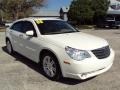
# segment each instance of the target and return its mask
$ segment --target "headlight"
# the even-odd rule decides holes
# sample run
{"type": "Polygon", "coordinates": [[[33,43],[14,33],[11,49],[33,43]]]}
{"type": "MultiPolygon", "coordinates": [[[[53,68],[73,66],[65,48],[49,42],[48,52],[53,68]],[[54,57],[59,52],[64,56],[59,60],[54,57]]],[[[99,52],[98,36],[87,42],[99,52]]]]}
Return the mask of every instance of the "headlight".
{"type": "Polygon", "coordinates": [[[66,52],[72,59],[80,61],[80,60],[84,60],[86,58],[90,58],[91,57],[89,53],[87,51],[83,50],[81,50],[69,47],[68,45],[66,48],[65,46],[65,50],[66,52]]]}

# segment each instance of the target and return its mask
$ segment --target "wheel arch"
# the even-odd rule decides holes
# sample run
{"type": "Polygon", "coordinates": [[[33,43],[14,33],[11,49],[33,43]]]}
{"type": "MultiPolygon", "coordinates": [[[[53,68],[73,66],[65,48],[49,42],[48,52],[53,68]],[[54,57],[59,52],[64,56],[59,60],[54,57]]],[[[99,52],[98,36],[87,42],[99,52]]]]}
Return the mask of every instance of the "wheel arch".
{"type": "Polygon", "coordinates": [[[41,62],[41,58],[43,54],[47,52],[47,53],[51,53],[58,61],[59,63],[59,60],[57,56],[54,51],[46,48],[45,48],[41,50],[39,54],[39,62],[41,62]]]}
{"type": "Polygon", "coordinates": [[[39,63],[40,65],[42,60],[41,59],[43,54],[47,52],[48,53],[50,53],[56,58],[60,68],[61,74],[62,75],[63,75],[62,72],[62,67],[58,57],[53,50],[52,50],[45,48],[46,49],[42,49],[40,52],[39,57],[39,63]]]}
{"type": "Polygon", "coordinates": [[[6,40],[7,43],[7,40],[10,40],[7,36],[5,40],[6,40]]]}

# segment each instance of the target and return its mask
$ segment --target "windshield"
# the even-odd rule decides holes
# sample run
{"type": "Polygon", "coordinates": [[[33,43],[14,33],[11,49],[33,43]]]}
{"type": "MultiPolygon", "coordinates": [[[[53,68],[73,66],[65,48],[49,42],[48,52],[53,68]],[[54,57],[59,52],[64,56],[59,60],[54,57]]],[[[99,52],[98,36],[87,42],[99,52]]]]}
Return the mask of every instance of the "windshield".
{"type": "Polygon", "coordinates": [[[39,20],[35,21],[39,29],[41,34],[43,35],[56,34],[70,33],[74,32],[78,32],[79,31],[75,29],[70,25],[66,22],[61,20],[39,20]]]}

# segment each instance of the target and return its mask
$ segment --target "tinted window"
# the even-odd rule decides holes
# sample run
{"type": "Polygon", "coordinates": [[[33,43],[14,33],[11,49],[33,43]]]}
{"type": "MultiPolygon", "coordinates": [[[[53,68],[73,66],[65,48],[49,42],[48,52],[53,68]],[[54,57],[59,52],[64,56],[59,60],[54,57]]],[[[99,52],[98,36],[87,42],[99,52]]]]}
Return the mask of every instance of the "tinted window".
{"type": "Polygon", "coordinates": [[[34,27],[32,23],[28,21],[24,21],[23,28],[23,33],[25,33],[25,32],[30,30],[34,30],[34,27]]]}
{"type": "Polygon", "coordinates": [[[12,29],[16,31],[22,32],[22,25],[23,27],[22,23],[24,22],[18,22],[14,24],[13,24],[11,28],[12,29]]]}
{"type": "Polygon", "coordinates": [[[114,16],[107,16],[106,19],[106,21],[115,20],[114,16]]]}
{"type": "Polygon", "coordinates": [[[116,16],[115,20],[118,21],[120,21],[120,16],[116,16]]]}
{"type": "Polygon", "coordinates": [[[111,5],[111,8],[115,10],[120,10],[120,4],[114,4],[116,5],[111,5]]]}
{"type": "Polygon", "coordinates": [[[35,21],[41,33],[41,34],[45,35],[54,34],[59,34],[66,33],[77,32],[79,32],[70,25],[66,22],[65,21],[55,20],[43,20],[41,23],[36,21],[35,21]]]}
{"type": "Polygon", "coordinates": [[[35,29],[32,23],[28,21],[24,21],[23,26],[23,33],[26,33],[28,31],[33,30],[34,34],[34,36],[37,36],[35,29]]]}

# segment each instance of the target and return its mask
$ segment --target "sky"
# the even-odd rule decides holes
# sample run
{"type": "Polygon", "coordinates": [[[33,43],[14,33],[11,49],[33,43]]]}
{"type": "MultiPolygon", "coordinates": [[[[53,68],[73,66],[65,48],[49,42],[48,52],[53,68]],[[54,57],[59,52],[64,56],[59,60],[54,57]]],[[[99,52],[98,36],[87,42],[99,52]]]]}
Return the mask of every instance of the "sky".
{"type": "MultiPolygon", "coordinates": [[[[56,10],[59,11],[60,8],[64,6],[69,6],[71,3],[72,0],[45,0],[46,1],[43,8],[42,8],[44,10],[45,9],[45,10],[56,10]]],[[[110,0],[113,3],[116,2],[117,0],[110,0]]],[[[118,1],[119,1],[119,0],[118,1]]]]}
{"type": "Polygon", "coordinates": [[[42,10],[46,9],[44,10],[57,10],[58,11],[61,7],[65,6],[69,6],[72,0],[47,0],[45,3],[43,8],[42,9],[42,10]]]}

